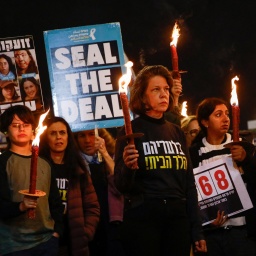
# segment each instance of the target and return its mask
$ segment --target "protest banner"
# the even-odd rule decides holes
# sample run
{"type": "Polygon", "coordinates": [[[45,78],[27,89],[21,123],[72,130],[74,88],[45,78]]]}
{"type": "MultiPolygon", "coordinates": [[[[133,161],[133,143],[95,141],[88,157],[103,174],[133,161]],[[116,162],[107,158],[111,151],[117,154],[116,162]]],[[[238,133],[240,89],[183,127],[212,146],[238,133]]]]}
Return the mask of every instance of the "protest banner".
{"type": "Polygon", "coordinates": [[[31,109],[35,113],[39,113],[44,112],[44,104],[39,74],[33,37],[31,35],[22,36],[5,38],[0,39],[0,110],[2,114],[8,107],[15,105],[25,105],[31,109]]]}
{"type": "Polygon", "coordinates": [[[231,216],[244,211],[253,207],[252,203],[245,186],[238,168],[234,162],[233,162],[231,157],[223,157],[223,158],[200,167],[194,169],[194,175],[196,183],[198,194],[198,199],[200,211],[202,219],[204,225],[211,223],[216,218],[218,210],[225,212],[225,215],[231,216]]]}
{"type": "Polygon", "coordinates": [[[120,24],[118,23],[111,23],[70,28],[44,31],[44,35],[47,58],[53,102],[54,114],[65,118],[69,123],[73,131],[87,130],[94,129],[95,125],[99,128],[104,128],[117,127],[124,124],[123,115],[119,97],[119,89],[118,80],[126,70],[124,69],[125,59],[120,28],[120,24]]]}

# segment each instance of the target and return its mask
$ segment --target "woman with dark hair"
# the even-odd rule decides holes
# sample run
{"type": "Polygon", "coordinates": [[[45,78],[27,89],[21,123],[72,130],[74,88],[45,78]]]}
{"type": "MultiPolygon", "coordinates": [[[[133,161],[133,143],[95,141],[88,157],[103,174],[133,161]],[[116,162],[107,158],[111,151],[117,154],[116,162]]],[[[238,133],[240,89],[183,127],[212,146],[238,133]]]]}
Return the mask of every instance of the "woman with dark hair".
{"type": "Polygon", "coordinates": [[[40,86],[38,80],[33,77],[28,77],[26,78],[22,78],[21,82],[20,83],[20,87],[22,99],[26,101],[35,101],[36,103],[36,108],[37,110],[42,109],[43,106],[41,97],[40,86]]]}
{"type": "Polygon", "coordinates": [[[56,177],[59,190],[62,197],[62,201],[65,207],[64,212],[64,235],[60,241],[60,252],[62,256],[66,255],[85,256],[89,256],[88,242],[92,240],[99,221],[100,210],[97,196],[85,163],[80,154],[73,137],[73,134],[68,123],[61,117],[52,117],[45,122],[47,129],[41,137],[40,146],[40,155],[49,160],[52,165],[52,170],[56,177]]]}
{"type": "Polygon", "coordinates": [[[16,78],[15,66],[14,65],[12,61],[11,57],[10,57],[5,54],[0,54],[0,80],[15,80],[16,78]]]}
{"type": "Polygon", "coordinates": [[[18,75],[20,76],[23,74],[27,74],[29,73],[36,74],[38,73],[38,69],[35,61],[30,51],[30,50],[25,49],[27,50],[18,50],[14,51],[14,55],[16,64],[17,70],[18,75]]]}
{"type": "Polygon", "coordinates": [[[3,80],[1,81],[0,82],[0,103],[5,103],[12,102],[21,101],[21,97],[18,94],[15,88],[17,86],[16,82],[11,81],[7,80],[3,80]]]}
{"type": "Polygon", "coordinates": [[[21,91],[21,95],[24,100],[33,100],[39,98],[40,98],[40,85],[38,81],[33,77],[29,77],[27,78],[23,78],[20,83],[21,91]]]}
{"type": "MultiPolygon", "coordinates": [[[[240,145],[234,145],[229,148],[223,146],[232,142],[232,137],[229,132],[230,124],[230,119],[229,114],[228,105],[222,98],[205,98],[198,106],[197,111],[197,118],[201,131],[195,141],[190,148],[190,154],[194,168],[213,162],[224,157],[231,156],[235,165],[237,165],[251,197],[252,201],[256,201],[255,187],[256,183],[255,174],[255,164],[253,161],[254,147],[246,149],[240,145]]],[[[215,255],[230,255],[234,256],[239,255],[255,255],[256,251],[256,245],[255,241],[256,235],[256,219],[255,210],[254,208],[228,218],[224,211],[220,211],[216,212],[216,219],[210,224],[204,226],[208,251],[207,256],[215,255]]]]}
{"type": "Polygon", "coordinates": [[[118,190],[123,193],[125,197],[124,216],[121,228],[121,238],[127,256],[157,256],[176,255],[189,256],[192,243],[196,251],[205,252],[206,249],[199,212],[196,187],[191,163],[186,145],[186,138],[179,126],[173,124],[165,119],[164,113],[173,108],[173,97],[172,93],[173,79],[169,70],[160,64],[153,66],[147,66],[140,71],[131,87],[129,104],[131,111],[139,116],[131,121],[133,133],[143,133],[143,136],[134,139],[135,144],[129,143],[123,139],[125,132],[124,126],[118,133],[115,154],[115,184],[118,190]]]}

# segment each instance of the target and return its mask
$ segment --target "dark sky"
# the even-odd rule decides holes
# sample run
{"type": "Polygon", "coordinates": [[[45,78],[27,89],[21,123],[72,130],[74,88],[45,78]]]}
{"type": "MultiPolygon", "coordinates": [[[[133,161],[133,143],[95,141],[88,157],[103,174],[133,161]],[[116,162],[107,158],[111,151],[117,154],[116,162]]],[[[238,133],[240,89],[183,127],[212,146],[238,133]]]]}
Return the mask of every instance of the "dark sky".
{"type": "MultiPolygon", "coordinates": [[[[161,64],[171,69],[170,36],[175,20],[179,21],[181,35],[179,39],[177,48],[179,57],[179,68],[189,72],[182,74],[183,94],[181,101],[188,100],[188,114],[194,114],[197,104],[206,97],[212,96],[221,97],[230,102],[231,80],[236,74],[239,78],[237,91],[241,114],[240,129],[247,129],[247,120],[256,119],[255,86],[256,52],[255,13],[253,1],[245,0],[151,0],[135,0],[126,1],[114,0],[110,1],[104,0],[73,0],[68,2],[57,0],[47,0],[38,2],[34,0],[20,1],[13,1],[12,5],[10,1],[2,3],[0,38],[28,35],[32,35],[34,39],[41,81],[45,95],[49,95],[50,89],[43,35],[43,31],[48,30],[113,22],[120,22],[124,49],[128,57],[134,64],[134,71],[138,72],[144,65],[161,64]]],[[[46,104],[51,105],[49,99],[46,104]]]]}

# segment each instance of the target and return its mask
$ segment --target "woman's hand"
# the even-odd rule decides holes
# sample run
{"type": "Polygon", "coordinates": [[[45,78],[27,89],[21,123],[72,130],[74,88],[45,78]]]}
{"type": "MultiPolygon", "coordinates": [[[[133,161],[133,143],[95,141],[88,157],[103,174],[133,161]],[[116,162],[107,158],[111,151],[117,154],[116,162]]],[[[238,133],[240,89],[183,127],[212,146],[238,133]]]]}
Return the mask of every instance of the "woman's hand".
{"type": "Polygon", "coordinates": [[[182,92],[182,89],[181,78],[177,78],[179,79],[173,79],[173,85],[171,89],[171,91],[173,95],[174,106],[178,106],[179,102],[179,97],[182,92]]]}
{"type": "Polygon", "coordinates": [[[224,211],[220,212],[222,211],[218,210],[216,219],[210,224],[216,227],[222,226],[227,220],[228,219],[227,216],[226,217],[224,211]]]}
{"type": "Polygon", "coordinates": [[[102,138],[98,136],[95,136],[95,142],[94,147],[95,145],[95,151],[98,152],[98,151],[103,155],[108,154],[105,143],[105,140],[102,138]]]}
{"type": "Polygon", "coordinates": [[[124,149],[123,155],[123,159],[126,166],[131,169],[138,169],[137,162],[139,156],[138,151],[136,149],[134,144],[128,144],[124,149]]]}
{"type": "Polygon", "coordinates": [[[200,241],[196,241],[194,245],[194,251],[197,252],[207,252],[207,250],[206,241],[204,240],[198,240],[200,241]]]}
{"type": "Polygon", "coordinates": [[[182,92],[182,88],[181,79],[173,79],[173,86],[171,90],[172,90],[172,92],[174,95],[179,97],[182,92]]]}
{"type": "Polygon", "coordinates": [[[246,151],[245,150],[242,146],[238,145],[233,145],[230,150],[231,152],[232,158],[234,161],[238,161],[241,162],[245,159],[246,155],[246,151]]]}
{"type": "Polygon", "coordinates": [[[96,154],[98,151],[103,158],[105,162],[106,167],[108,174],[113,175],[114,173],[114,164],[115,164],[113,159],[109,154],[106,147],[105,140],[102,138],[98,136],[95,136],[95,146],[96,154]]]}

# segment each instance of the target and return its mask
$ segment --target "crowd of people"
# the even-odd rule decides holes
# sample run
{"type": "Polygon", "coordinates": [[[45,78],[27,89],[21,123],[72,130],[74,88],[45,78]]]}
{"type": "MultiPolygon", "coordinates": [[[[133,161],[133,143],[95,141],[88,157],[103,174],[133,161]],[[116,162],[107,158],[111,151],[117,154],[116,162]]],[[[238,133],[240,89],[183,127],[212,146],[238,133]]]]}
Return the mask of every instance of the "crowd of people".
{"type": "MultiPolygon", "coordinates": [[[[30,109],[22,104],[7,108],[0,117],[0,131],[6,135],[8,146],[0,156],[0,255],[11,256],[43,255],[110,256],[183,256],[196,255],[221,256],[256,255],[256,170],[255,147],[249,142],[245,144],[234,143],[230,132],[230,119],[228,105],[223,99],[213,97],[204,99],[200,103],[194,115],[184,117],[180,114],[179,97],[182,92],[181,79],[162,65],[144,66],[130,86],[129,108],[135,117],[131,122],[133,132],[143,135],[133,139],[125,138],[125,126],[118,127],[115,137],[105,128],[72,132],[69,124],[63,117],[53,116],[47,117],[44,123],[47,127],[40,139],[37,176],[37,189],[45,192],[45,196],[35,197],[28,193],[24,195],[20,191],[30,187],[31,142],[35,134],[35,119],[30,109]],[[254,206],[245,211],[227,212],[221,208],[214,208],[214,219],[205,225],[199,206],[199,193],[193,170],[226,158],[231,158],[254,206]],[[28,218],[27,212],[31,209],[35,211],[35,219],[28,218]]],[[[22,97],[35,97],[38,90],[36,81],[32,79],[22,79],[22,97]]],[[[29,53],[19,51],[15,56],[15,60],[21,62],[29,59],[29,53]]],[[[5,87],[15,87],[15,84],[2,81],[0,90],[3,95],[5,87]]],[[[223,176],[215,176],[222,186],[227,181],[223,176]]]]}

